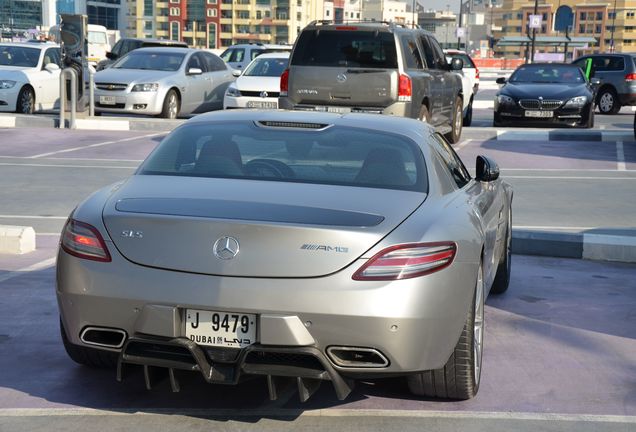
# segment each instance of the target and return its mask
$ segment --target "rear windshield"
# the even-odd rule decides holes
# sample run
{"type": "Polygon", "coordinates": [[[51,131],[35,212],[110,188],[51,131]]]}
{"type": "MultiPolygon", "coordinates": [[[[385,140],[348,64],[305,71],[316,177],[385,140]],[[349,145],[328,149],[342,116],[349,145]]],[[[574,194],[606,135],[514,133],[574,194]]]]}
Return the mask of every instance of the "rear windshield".
{"type": "Polygon", "coordinates": [[[253,61],[246,69],[242,75],[246,76],[280,77],[287,66],[288,62],[288,58],[260,58],[253,61]]]}
{"type": "Polygon", "coordinates": [[[397,57],[394,37],[393,33],[369,31],[318,30],[302,32],[299,38],[291,61],[291,65],[306,66],[351,67],[380,68],[397,68],[397,57]]]}
{"type": "Polygon", "coordinates": [[[448,53],[450,54],[446,54],[447,61],[450,65],[452,59],[454,58],[458,58],[462,60],[463,60],[463,67],[468,68],[475,68],[475,65],[471,58],[466,54],[452,54],[448,53]]]}
{"type": "Polygon", "coordinates": [[[343,126],[332,126],[322,130],[293,128],[268,127],[258,123],[242,121],[219,124],[198,124],[186,125],[176,130],[165,139],[140,167],[138,174],[242,179],[369,187],[428,192],[426,171],[422,153],[414,142],[400,135],[343,126]]]}

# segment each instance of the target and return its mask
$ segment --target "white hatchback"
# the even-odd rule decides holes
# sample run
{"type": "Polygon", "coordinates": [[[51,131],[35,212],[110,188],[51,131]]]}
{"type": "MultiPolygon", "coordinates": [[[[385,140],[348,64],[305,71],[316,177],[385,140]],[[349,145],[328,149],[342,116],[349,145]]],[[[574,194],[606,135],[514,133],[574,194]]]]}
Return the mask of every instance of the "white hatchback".
{"type": "Polygon", "coordinates": [[[289,59],[289,52],[278,52],[276,53],[262,54],[254,59],[246,68],[242,74],[230,85],[226,91],[223,104],[224,109],[243,108],[278,109],[278,100],[280,89],[280,76],[287,67],[289,59]]]}
{"type": "Polygon", "coordinates": [[[455,58],[460,58],[463,62],[463,67],[461,71],[457,72],[462,79],[463,92],[465,96],[464,99],[463,110],[464,114],[463,121],[463,126],[470,126],[472,122],[472,104],[479,87],[479,70],[470,56],[464,51],[449,49],[445,49],[444,52],[449,63],[455,58]]]}
{"type": "Polygon", "coordinates": [[[0,112],[14,112],[30,114],[36,110],[51,109],[59,106],[60,73],[61,57],[59,46],[51,43],[1,43],[0,48],[0,112]]]}

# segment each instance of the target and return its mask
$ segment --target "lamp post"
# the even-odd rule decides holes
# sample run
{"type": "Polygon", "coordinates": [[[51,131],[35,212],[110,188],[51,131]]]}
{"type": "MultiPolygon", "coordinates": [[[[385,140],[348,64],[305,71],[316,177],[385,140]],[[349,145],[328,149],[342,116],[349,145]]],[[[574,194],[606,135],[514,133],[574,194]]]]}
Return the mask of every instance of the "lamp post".
{"type": "MultiPolygon", "coordinates": [[[[463,5],[463,0],[460,0],[459,17],[459,23],[458,28],[460,28],[462,27],[462,23],[463,5]]],[[[458,34],[457,45],[457,49],[460,50],[461,48],[461,39],[458,34]]]]}
{"type": "Polygon", "coordinates": [[[412,5],[412,28],[415,28],[416,26],[416,18],[415,20],[416,12],[416,0],[413,0],[412,5]]]}
{"type": "Polygon", "coordinates": [[[610,42],[610,47],[609,49],[611,53],[615,52],[614,41],[615,22],[616,16],[616,0],[614,0],[613,12],[612,23],[611,33],[610,42]]]}
{"type": "MultiPolygon", "coordinates": [[[[532,31],[531,54],[530,52],[530,63],[534,62],[535,47],[536,33],[536,28],[533,28],[532,31]]],[[[538,15],[538,0],[535,0],[534,5],[534,15],[538,15]]]]}

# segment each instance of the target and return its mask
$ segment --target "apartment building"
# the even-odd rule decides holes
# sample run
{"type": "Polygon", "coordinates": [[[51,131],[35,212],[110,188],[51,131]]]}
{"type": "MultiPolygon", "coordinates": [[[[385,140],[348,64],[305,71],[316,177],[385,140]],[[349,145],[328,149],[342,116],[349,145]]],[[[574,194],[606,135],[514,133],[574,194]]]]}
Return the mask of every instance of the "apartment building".
{"type": "MultiPolygon", "coordinates": [[[[570,36],[593,36],[597,41],[585,47],[576,49],[576,56],[590,53],[607,52],[611,51],[622,52],[634,51],[636,47],[636,0],[619,0],[604,2],[597,0],[540,0],[538,4],[538,14],[542,16],[542,28],[536,32],[537,36],[565,36],[565,32],[558,32],[554,30],[555,14],[559,6],[568,5],[574,13],[574,20],[570,36]]],[[[504,0],[496,25],[500,30],[494,32],[495,39],[499,39],[505,36],[517,36],[532,35],[532,30],[528,31],[529,16],[534,14],[534,3],[526,0],[504,0]]],[[[507,46],[505,47],[495,47],[495,55],[510,58],[524,57],[525,46],[507,46]]],[[[536,52],[554,52],[555,47],[537,46],[536,52]]],[[[564,48],[558,48],[560,52],[564,48]]]]}

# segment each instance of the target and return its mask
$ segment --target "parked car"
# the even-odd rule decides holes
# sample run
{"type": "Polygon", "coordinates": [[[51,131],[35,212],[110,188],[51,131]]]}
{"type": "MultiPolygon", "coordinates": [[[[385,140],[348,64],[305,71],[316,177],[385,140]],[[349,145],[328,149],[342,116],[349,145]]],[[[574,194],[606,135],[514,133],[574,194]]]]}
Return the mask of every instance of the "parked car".
{"type": "Polygon", "coordinates": [[[0,43],[0,111],[12,111],[25,114],[32,114],[35,110],[52,109],[59,105],[59,100],[61,55],[59,46],[52,43],[0,43]]]}
{"type": "Polygon", "coordinates": [[[490,292],[501,293],[508,288],[511,266],[511,187],[500,178],[496,162],[478,155],[474,179],[446,140],[424,122],[395,116],[256,110],[229,110],[196,116],[170,133],[129,179],[96,192],[76,207],[65,224],[57,260],[56,290],[65,348],[72,359],[85,365],[117,367],[121,379],[128,363],[168,369],[173,389],[179,390],[177,370],[198,371],[208,383],[236,384],[245,375],[266,375],[272,399],[282,378],[292,377],[304,402],[323,381],[331,381],[340,400],[351,392],[350,379],[406,375],[411,392],[419,396],[462,399],[472,398],[479,389],[484,331],[484,300],[490,292]],[[299,146],[308,148],[305,158],[294,156],[289,149],[299,146]]]}
{"type": "Polygon", "coordinates": [[[253,108],[278,109],[278,103],[280,80],[280,76],[287,67],[289,58],[289,52],[275,53],[263,54],[254,59],[232,84],[227,89],[224,100],[224,109],[233,108],[253,108]]]}
{"type": "Polygon", "coordinates": [[[494,126],[509,124],[543,125],[559,125],[592,128],[594,124],[594,100],[596,80],[589,82],[579,67],[573,65],[549,63],[536,63],[523,65],[516,69],[507,81],[503,78],[498,78],[496,82],[503,85],[495,96],[494,107],[494,126]]]}
{"type": "Polygon", "coordinates": [[[165,118],[175,118],[181,115],[203,112],[222,108],[224,94],[229,84],[235,79],[230,68],[217,56],[208,52],[185,48],[158,48],[141,48],[128,53],[109,68],[95,74],[95,111],[99,113],[103,112],[159,115],[165,118]]]}
{"type": "Polygon", "coordinates": [[[224,61],[234,69],[242,70],[253,60],[258,56],[265,53],[280,52],[287,52],[291,51],[292,45],[274,44],[250,43],[248,44],[239,44],[233,45],[225,50],[220,56],[224,61]]]}
{"type": "Polygon", "coordinates": [[[470,56],[466,52],[452,49],[445,49],[444,51],[448,63],[451,64],[453,58],[460,58],[463,62],[463,67],[461,71],[457,72],[462,79],[463,95],[463,126],[470,126],[472,122],[472,113],[474,96],[477,94],[479,86],[479,70],[470,56]]]}
{"type": "Polygon", "coordinates": [[[614,114],[618,112],[622,106],[631,106],[636,105],[636,54],[630,53],[624,54],[594,54],[580,57],[572,63],[585,70],[587,59],[592,59],[592,76],[600,80],[600,85],[596,96],[595,103],[601,114],[614,114]]]}
{"type": "Polygon", "coordinates": [[[461,79],[454,72],[462,69],[462,60],[456,59],[449,65],[438,43],[432,34],[420,29],[413,29],[390,23],[367,22],[344,25],[322,21],[311,23],[301,31],[293,50],[288,71],[281,76],[281,93],[278,106],[285,109],[325,111],[342,113],[359,112],[394,115],[420,119],[433,125],[453,143],[458,142],[461,136],[462,122],[463,93],[461,79]]]}
{"type": "Polygon", "coordinates": [[[116,42],[111,51],[105,53],[107,58],[99,62],[96,67],[96,70],[99,71],[109,67],[118,59],[122,57],[129,52],[139,48],[154,47],[180,47],[187,48],[188,46],[185,42],[161,39],[127,38],[121,38],[116,42]]]}

